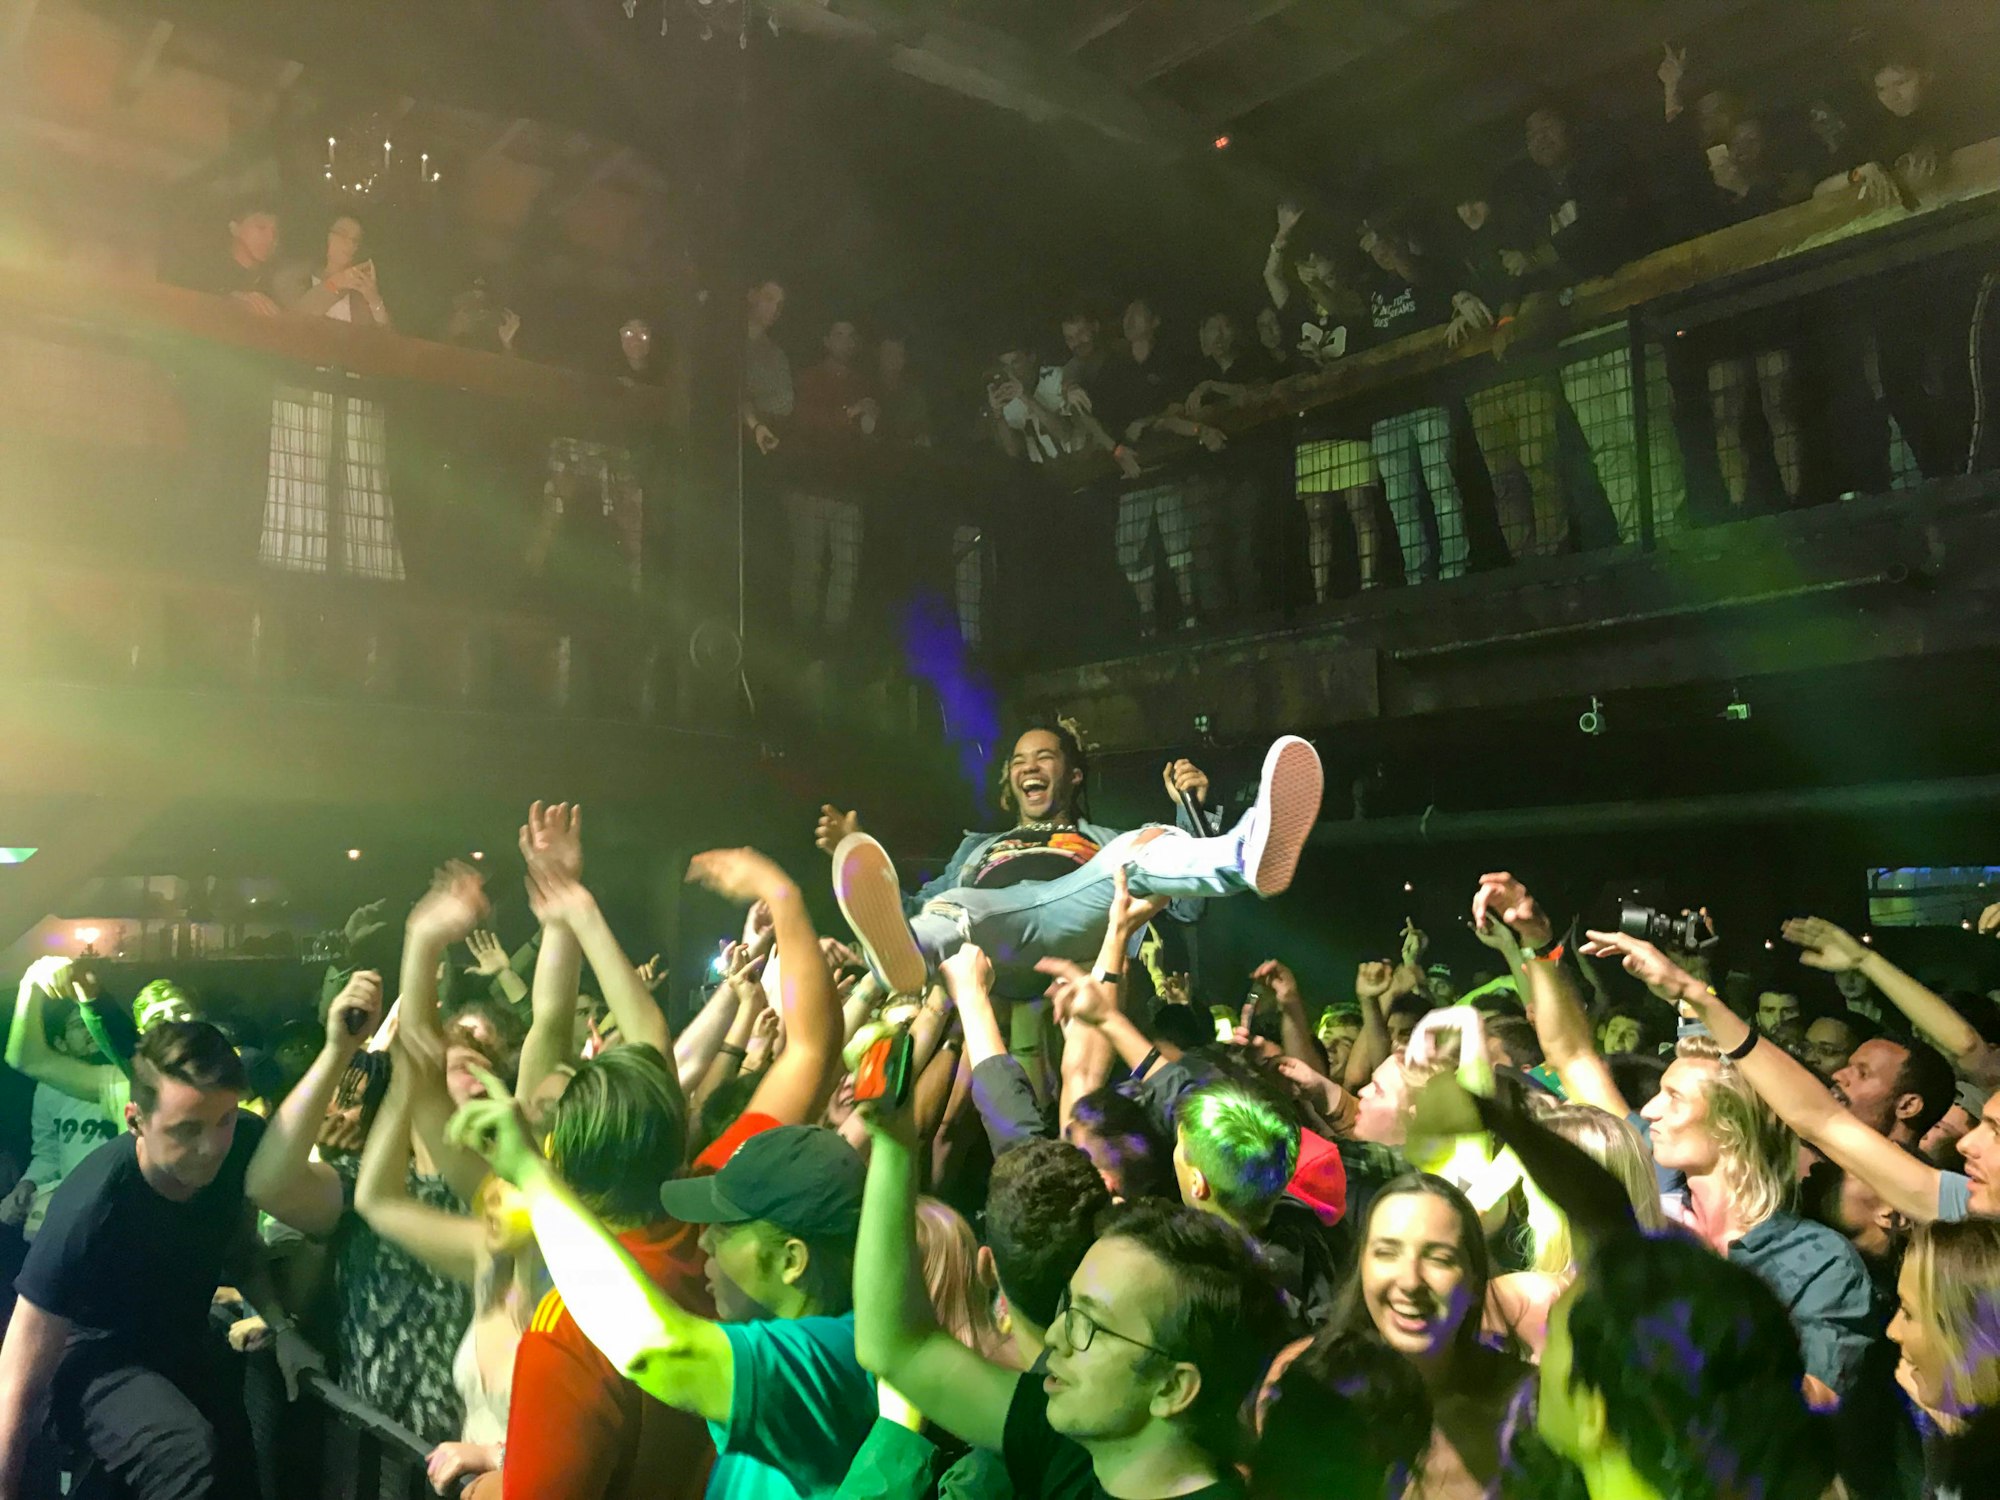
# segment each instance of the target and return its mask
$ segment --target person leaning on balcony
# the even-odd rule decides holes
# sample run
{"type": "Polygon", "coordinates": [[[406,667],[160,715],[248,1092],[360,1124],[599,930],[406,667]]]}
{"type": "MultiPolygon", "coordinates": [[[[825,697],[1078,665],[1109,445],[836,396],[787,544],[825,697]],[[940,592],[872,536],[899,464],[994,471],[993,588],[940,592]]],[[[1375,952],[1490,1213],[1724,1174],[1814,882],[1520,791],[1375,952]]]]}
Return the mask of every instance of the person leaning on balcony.
{"type": "Polygon", "coordinates": [[[279,219],[275,208],[265,195],[247,195],[234,206],[227,221],[229,241],[223,254],[205,254],[181,282],[192,289],[228,296],[259,315],[275,316],[281,308],[272,290],[272,262],[279,243],[279,219]]]}
{"type": "Polygon", "coordinates": [[[357,218],[342,214],[329,225],[324,263],[317,270],[307,261],[296,261],[280,269],[272,278],[275,297],[286,310],[309,316],[321,316],[362,326],[390,327],[391,317],[377,287],[374,261],[359,257],[365,233],[357,218]]]}

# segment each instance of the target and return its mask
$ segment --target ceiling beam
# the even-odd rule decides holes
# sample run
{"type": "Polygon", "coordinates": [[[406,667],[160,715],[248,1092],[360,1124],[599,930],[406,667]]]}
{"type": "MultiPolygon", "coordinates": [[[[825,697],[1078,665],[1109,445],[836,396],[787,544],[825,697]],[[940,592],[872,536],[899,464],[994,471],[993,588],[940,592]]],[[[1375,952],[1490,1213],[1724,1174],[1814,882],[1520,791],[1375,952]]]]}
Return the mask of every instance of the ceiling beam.
{"type": "Polygon", "coordinates": [[[1187,100],[1190,109],[1209,127],[1224,125],[1346,68],[1372,60],[1381,51],[1404,42],[1413,34],[1411,24],[1375,0],[1317,0],[1299,21],[1317,41],[1303,41],[1298,36],[1263,59],[1261,65],[1243,67],[1232,77],[1203,88],[1187,100]]]}
{"type": "Polygon", "coordinates": [[[1062,39],[1063,50],[1074,53],[1116,30],[1147,4],[1150,0],[1097,0],[1096,4],[1084,8],[1084,15],[1070,23],[1062,39]]]}
{"type": "Polygon", "coordinates": [[[620,146],[603,154],[575,184],[564,189],[551,205],[549,213],[559,216],[566,213],[587,194],[635,159],[635,152],[628,146],[620,146]]]}
{"type": "Polygon", "coordinates": [[[511,121],[483,148],[473,157],[473,165],[480,165],[491,161],[503,155],[516,139],[528,129],[532,122],[526,117],[517,117],[511,121]]]}
{"type": "Polygon", "coordinates": [[[1171,8],[1153,11],[1146,24],[1125,27],[1106,47],[1105,71],[1129,87],[1137,87],[1167,74],[1223,44],[1292,9],[1299,0],[1233,0],[1221,7],[1208,0],[1167,0],[1171,8]]]}
{"type": "Polygon", "coordinates": [[[128,104],[135,100],[150,81],[174,32],[174,23],[160,19],[152,25],[129,66],[123,71],[114,88],[114,97],[120,104],[128,104]]]}

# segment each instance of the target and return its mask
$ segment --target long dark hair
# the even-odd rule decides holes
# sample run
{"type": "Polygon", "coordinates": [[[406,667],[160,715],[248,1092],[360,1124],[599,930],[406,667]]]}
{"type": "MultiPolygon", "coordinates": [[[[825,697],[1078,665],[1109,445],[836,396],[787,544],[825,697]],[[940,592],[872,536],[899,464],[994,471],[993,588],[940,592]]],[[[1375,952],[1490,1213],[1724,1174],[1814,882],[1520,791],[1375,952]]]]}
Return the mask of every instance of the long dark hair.
{"type": "Polygon", "coordinates": [[[1491,1257],[1478,1213],[1462,1191],[1441,1176],[1411,1171],[1389,1182],[1376,1194],[1360,1227],[1357,1261],[1339,1298],[1330,1326],[1383,1342],[1367,1305],[1362,1286],[1362,1264],[1366,1259],[1371,1221],[1393,1199],[1414,1195],[1432,1196],[1446,1203],[1456,1215],[1468,1293],[1467,1310],[1453,1337],[1452,1352],[1461,1361],[1481,1352],[1481,1332],[1488,1287],[1493,1275],[1491,1257]]]}

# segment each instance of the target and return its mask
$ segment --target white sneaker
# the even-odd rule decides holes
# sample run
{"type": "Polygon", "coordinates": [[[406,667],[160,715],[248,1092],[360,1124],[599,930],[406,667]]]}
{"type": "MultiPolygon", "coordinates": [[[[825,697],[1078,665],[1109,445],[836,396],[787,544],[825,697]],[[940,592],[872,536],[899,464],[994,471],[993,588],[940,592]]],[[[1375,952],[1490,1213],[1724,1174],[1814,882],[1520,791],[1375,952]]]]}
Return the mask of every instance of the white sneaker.
{"type": "Polygon", "coordinates": [[[1259,896],[1270,897],[1285,891],[1291,884],[1301,852],[1316,821],[1323,790],[1323,770],[1317,752],[1309,742],[1296,736],[1283,736],[1271,745],[1263,766],[1257,801],[1248,815],[1241,855],[1241,871],[1259,896]]]}
{"type": "Polygon", "coordinates": [[[927,967],[904,914],[901,892],[893,863],[885,849],[871,836],[858,832],[841,840],[832,858],[833,885],[839,907],[861,944],[873,971],[894,994],[922,996],[928,984],[927,967]]]}

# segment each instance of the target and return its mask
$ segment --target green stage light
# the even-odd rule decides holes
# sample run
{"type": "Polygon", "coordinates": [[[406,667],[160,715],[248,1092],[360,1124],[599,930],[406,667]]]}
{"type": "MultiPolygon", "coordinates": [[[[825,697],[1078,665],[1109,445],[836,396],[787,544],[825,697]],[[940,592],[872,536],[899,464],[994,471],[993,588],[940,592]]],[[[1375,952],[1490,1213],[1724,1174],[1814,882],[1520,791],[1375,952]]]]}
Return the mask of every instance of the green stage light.
{"type": "Polygon", "coordinates": [[[14,865],[24,863],[39,851],[33,847],[0,847],[0,865],[14,865]]]}

